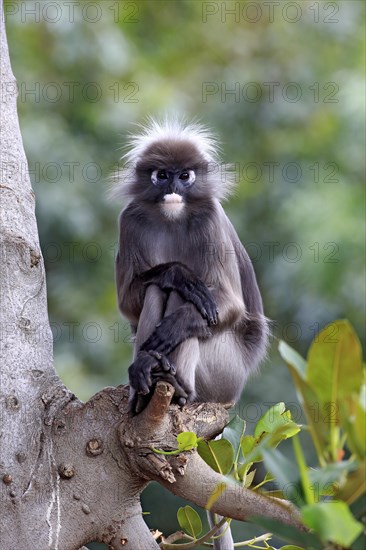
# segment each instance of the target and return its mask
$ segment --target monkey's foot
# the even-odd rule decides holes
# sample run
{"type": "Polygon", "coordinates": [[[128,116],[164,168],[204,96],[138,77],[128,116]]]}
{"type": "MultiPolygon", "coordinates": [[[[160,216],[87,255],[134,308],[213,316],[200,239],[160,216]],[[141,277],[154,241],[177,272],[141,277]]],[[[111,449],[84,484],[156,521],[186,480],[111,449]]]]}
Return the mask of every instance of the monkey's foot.
{"type": "Polygon", "coordinates": [[[129,373],[130,385],[132,389],[130,401],[130,409],[133,414],[137,414],[145,408],[150,400],[154,389],[158,381],[165,381],[171,384],[175,388],[174,401],[182,406],[186,404],[189,398],[189,394],[183,386],[176,376],[176,367],[166,356],[154,350],[145,351],[143,350],[138,352],[135,362],[129,368],[129,373]]]}
{"type": "Polygon", "coordinates": [[[167,358],[160,353],[151,351],[140,350],[133,364],[128,368],[130,384],[137,393],[144,395],[148,394],[153,383],[152,380],[152,372],[160,371],[167,372],[171,372],[175,375],[175,366],[170,363],[167,358]]]}
{"type": "MultiPolygon", "coordinates": [[[[176,368],[175,366],[166,356],[159,352],[154,350],[147,350],[147,352],[159,362],[162,371],[165,372],[170,373],[173,375],[177,374],[176,373],[176,368]]],[[[157,371],[154,367],[153,372],[157,371]]]]}

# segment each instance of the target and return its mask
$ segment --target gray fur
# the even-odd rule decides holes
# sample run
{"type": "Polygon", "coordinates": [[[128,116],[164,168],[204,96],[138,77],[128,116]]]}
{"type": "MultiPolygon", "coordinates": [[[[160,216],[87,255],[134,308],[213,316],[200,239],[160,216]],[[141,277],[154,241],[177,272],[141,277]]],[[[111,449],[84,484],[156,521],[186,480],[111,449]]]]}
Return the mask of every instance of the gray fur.
{"type": "MultiPolygon", "coordinates": [[[[130,200],[120,217],[120,242],[116,265],[116,275],[120,310],[129,320],[136,331],[135,355],[146,340],[157,332],[156,325],[163,319],[168,322],[174,312],[179,312],[177,325],[170,330],[183,330],[187,323],[187,339],[178,345],[170,355],[177,368],[177,375],[190,389],[190,401],[237,402],[248,376],[255,371],[265,355],[268,338],[268,328],[252,264],[234,229],[219,202],[230,189],[230,184],[210,171],[209,163],[218,161],[214,142],[206,131],[195,126],[185,131],[178,124],[164,132],[160,125],[154,127],[158,130],[155,140],[153,135],[154,123],[149,130],[134,139],[134,149],[126,156],[133,168],[127,177],[125,195],[130,200]],[[173,261],[180,262],[192,270],[210,289],[218,307],[218,324],[207,329],[207,324],[192,304],[184,303],[176,292],[165,293],[156,286],[143,287],[136,276],[155,266],[173,261]],[[185,206],[184,213],[176,220],[168,219],[159,207],[165,191],[157,188],[151,183],[151,171],[161,169],[194,169],[197,181],[183,195],[185,206]]],[[[231,535],[227,534],[226,538],[215,540],[214,549],[230,550],[228,539],[231,535]]]]}

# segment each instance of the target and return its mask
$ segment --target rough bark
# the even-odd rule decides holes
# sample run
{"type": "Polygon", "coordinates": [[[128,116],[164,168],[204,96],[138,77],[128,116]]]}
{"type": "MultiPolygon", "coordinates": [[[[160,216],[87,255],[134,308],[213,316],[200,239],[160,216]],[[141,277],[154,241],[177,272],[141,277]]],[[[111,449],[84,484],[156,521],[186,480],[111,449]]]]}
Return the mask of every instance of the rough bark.
{"type": "MultiPolygon", "coordinates": [[[[1,184],[1,314],[0,443],[1,447],[0,464],[0,544],[2,550],[21,548],[29,550],[74,550],[91,541],[105,542],[113,549],[146,550],[159,548],[142,518],[140,503],[140,493],[150,480],[157,480],[173,492],[203,506],[219,479],[200,459],[194,450],[168,459],[153,452],[151,447],[175,449],[175,437],[180,431],[191,430],[204,437],[212,437],[221,432],[227,420],[227,411],[222,407],[214,404],[194,405],[181,410],[175,406],[169,406],[173,391],[170,385],[160,383],[147,410],[133,419],[127,413],[128,387],[106,388],[83,404],[64,386],[54,371],[52,360],[52,336],[48,322],[44,265],[39,244],[34,210],[35,204],[20,133],[16,108],[16,83],[10,67],[3,17],[1,11],[1,184]]],[[[292,510],[242,488],[229,489],[215,504],[214,511],[222,515],[244,520],[250,514],[265,514],[299,526],[292,510]]]]}

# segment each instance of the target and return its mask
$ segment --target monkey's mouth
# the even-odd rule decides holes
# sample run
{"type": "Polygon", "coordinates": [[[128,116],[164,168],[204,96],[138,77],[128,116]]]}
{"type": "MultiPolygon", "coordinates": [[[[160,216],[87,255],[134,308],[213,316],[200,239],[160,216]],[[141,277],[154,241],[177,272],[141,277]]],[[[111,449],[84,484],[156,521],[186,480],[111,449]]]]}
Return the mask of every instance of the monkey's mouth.
{"type": "Polygon", "coordinates": [[[163,201],[165,205],[175,204],[178,204],[183,202],[183,197],[180,195],[176,193],[170,193],[165,195],[164,194],[163,201]]]}
{"type": "Polygon", "coordinates": [[[164,214],[167,218],[171,219],[175,219],[179,217],[182,213],[184,209],[184,204],[182,196],[176,193],[171,193],[164,195],[163,200],[161,203],[161,207],[164,214]]]}

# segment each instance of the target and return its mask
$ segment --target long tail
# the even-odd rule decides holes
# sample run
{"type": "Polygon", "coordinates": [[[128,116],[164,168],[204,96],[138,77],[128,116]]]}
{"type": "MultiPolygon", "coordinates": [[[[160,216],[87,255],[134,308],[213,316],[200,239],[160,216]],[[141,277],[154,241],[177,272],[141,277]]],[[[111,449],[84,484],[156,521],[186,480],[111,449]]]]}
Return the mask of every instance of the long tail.
{"type": "MultiPolygon", "coordinates": [[[[225,525],[216,533],[215,537],[219,535],[225,531],[223,535],[216,539],[213,539],[213,546],[214,550],[234,550],[234,543],[231,532],[230,527],[225,525]]],[[[221,516],[219,516],[213,513],[214,512],[207,512],[208,520],[209,524],[211,528],[221,520],[221,516]]]]}

